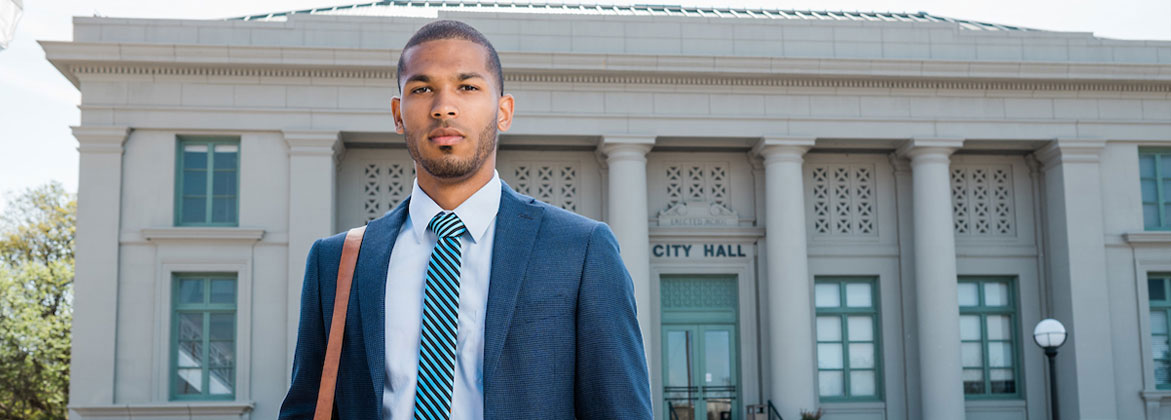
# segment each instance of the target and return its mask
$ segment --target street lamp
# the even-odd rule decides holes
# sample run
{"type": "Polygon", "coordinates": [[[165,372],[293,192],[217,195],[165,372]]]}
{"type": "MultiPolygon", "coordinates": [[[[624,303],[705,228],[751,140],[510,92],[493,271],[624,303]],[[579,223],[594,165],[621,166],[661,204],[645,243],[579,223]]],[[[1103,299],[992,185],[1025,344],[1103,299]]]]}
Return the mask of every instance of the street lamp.
{"type": "Polygon", "coordinates": [[[1044,350],[1049,362],[1049,377],[1051,396],[1051,404],[1052,420],[1059,420],[1058,399],[1055,363],[1055,358],[1058,348],[1063,345],[1067,337],[1067,332],[1063,324],[1055,319],[1049,318],[1041,321],[1036,325],[1033,335],[1036,343],[1044,350]]]}

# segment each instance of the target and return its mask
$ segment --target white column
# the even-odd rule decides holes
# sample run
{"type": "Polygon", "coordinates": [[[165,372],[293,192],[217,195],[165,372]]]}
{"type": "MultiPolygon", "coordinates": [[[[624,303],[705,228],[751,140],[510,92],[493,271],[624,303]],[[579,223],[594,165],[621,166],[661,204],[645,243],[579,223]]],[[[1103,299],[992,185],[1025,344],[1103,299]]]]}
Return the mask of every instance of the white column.
{"type": "Polygon", "coordinates": [[[71,128],[79,144],[79,173],[74,292],[74,313],[72,327],[72,350],[69,405],[94,405],[114,403],[118,293],[120,211],[121,195],[121,175],[123,146],[130,131],[128,127],[92,126],[79,126],[71,128]]]}
{"type": "Polygon", "coordinates": [[[800,410],[815,410],[817,406],[816,366],[813,325],[811,282],[808,272],[806,222],[804,211],[803,156],[814,144],[814,139],[770,137],[761,140],[753,150],[765,160],[765,211],[768,288],[768,307],[770,358],[770,371],[768,375],[770,390],[768,397],[777,407],[783,418],[799,418],[800,410]]]}
{"type": "MultiPolygon", "coordinates": [[[[608,223],[613,231],[619,244],[622,259],[632,278],[637,308],[637,316],[644,343],[644,351],[650,352],[651,335],[655,331],[651,325],[651,318],[648,210],[646,156],[656,142],[654,136],[608,135],[603,137],[599,149],[605,156],[608,169],[608,223]]],[[[649,356],[647,360],[659,360],[649,356]]],[[[652,378],[651,384],[658,383],[652,378]]]]}
{"type": "Polygon", "coordinates": [[[287,329],[287,369],[291,371],[299,317],[301,289],[306,259],[310,247],[316,239],[335,234],[336,160],[344,150],[338,130],[285,130],[283,134],[289,149],[289,207],[288,246],[287,329]]]}
{"type": "Polygon", "coordinates": [[[1057,357],[1060,411],[1062,418],[1087,419],[1118,419],[1111,326],[1110,295],[1106,265],[1100,155],[1106,143],[1100,139],[1063,138],[1054,141],[1037,151],[1035,155],[1043,163],[1044,197],[1047,226],[1046,236],[1052,316],[1063,322],[1070,333],[1067,343],[1060,349],[1057,357]]]}
{"type": "Polygon", "coordinates": [[[910,158],[912,171],[912,191],[914,259],[918,329],[921,413],[923,419],[965,419],[965,402],[962,387],[955,245],[950,178],[950,155],[964,144],[962,139],[940,138],[910,139],[900,148],[899,153],[910,158]]]}

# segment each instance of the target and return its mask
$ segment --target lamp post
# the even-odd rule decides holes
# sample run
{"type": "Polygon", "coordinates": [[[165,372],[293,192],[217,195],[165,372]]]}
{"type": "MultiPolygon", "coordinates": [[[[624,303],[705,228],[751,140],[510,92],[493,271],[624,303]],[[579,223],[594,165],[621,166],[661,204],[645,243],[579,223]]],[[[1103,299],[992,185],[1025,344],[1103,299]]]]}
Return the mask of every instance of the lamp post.
{"type": "Polygon", "coordinates": [[[1059,410],[1055,363],[1055,358],[1057,354],[1057,349],[1065,343],[1067,336],[1067,332],[1063,324],[1055,319],[1049,318],[1041,321],[1036,325],[1033,335],[1036,343],[1044,350],[1049,362],[1049,377],[1051,397],[1051,406],[1052,420],[1059,420],[1059,410]]]}

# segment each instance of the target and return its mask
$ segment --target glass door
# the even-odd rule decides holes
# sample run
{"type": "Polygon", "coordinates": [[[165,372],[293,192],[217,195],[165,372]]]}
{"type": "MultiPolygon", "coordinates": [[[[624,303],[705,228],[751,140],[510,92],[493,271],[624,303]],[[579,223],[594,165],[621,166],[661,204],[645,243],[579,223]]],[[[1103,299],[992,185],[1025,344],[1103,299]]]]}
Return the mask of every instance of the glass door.
{"type": "Polygon", "coordinates": [[[683,324],[663,326],[664,395],[667,420],[738,420],[738,400],[735,326],[731,324],[683,324]]]}

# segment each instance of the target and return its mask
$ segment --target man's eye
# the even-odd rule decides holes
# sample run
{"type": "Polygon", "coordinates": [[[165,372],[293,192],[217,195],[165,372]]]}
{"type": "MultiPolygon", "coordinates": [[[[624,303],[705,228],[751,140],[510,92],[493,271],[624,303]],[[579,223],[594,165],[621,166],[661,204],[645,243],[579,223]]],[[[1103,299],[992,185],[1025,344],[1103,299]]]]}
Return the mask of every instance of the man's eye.
{"type": "Polygon", "coordinates": [[[479,88],[475,86],[471,85],[463,85],[462,84],[461,89],[468,90],[479,90],[479,88]]]}
{"type": "Polygon", "coordinates": [[[426,91],[428,91],[431,89],[428,87],[417,87],[419,88],[412,89],[411,92],[416,94],[418,93],[422,93],[426,91]]]}

